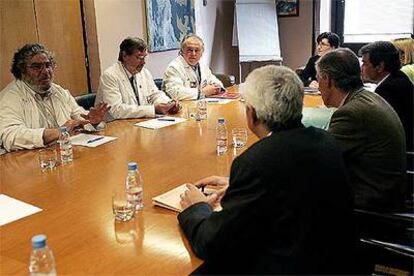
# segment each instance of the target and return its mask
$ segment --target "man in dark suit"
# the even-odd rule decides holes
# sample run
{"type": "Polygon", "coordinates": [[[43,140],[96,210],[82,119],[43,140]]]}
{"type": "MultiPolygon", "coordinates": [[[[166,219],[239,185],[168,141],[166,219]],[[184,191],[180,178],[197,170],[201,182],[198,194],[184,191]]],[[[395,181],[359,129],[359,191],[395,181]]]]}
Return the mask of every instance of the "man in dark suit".
{"type": "Polygon", "coordinates": [[[362,55],[362,74],[364,79],[374,82],[378,85],[375,92],[383,97],[394,109],[397,113],[403,125],[405,132],[407,151],[414,151],[413,147],[414,107],[414,86],[407,76],[400,70],[401,64],[398,51],[392,43],[388,41],[379,41],[367,45],[361,48],[359,54],[362,55]]]}
{"type": "Polygon", "coordinates": [[[405,141],[403,128],[397,114],[385,100],[375,93],[365,90],[360,76],[361,72],[358,59],[354,53],[348,49],[337,49],[327,54],[319,60],[316,67],[319,86],[325,105],[339,108],[332,115],[328,131],[332,133],[341,146],[355,196],[355,206],[359,208],[387,212],[399,211],[402,207],[404,202],[405,182],[405,141]]]}
{"type": "Polygon", "coordinates": [[[222,177],[210,177],[200,181],[195,185],[187,184],[188,190],[183,194],[181,203],[185,210],[178,215],[178,220],[196,255],[206,261],[195,273],[208,274],[274,274],[345,273],[344,269],[353,267],[349,260],[354,243],[352,212],[352,197],[340,151],[333,138],[325,131],[311,127],[305,128],[301,123],[303,100],[303,87],[301,81],[293,71],[285,67],[271,65],[254,70],[247,79],[242,92],[246,101],[246,115],[249,128],[260,140],[235,159],[232,165],[229,179],[222,177]],[[195,186],[209,185],[223,187],[218,193],[206,198],[195,186]],[[212,203],[221,197],[221,193],[225,193],[221,201],[222,211],[213,212],[212,203]]]}

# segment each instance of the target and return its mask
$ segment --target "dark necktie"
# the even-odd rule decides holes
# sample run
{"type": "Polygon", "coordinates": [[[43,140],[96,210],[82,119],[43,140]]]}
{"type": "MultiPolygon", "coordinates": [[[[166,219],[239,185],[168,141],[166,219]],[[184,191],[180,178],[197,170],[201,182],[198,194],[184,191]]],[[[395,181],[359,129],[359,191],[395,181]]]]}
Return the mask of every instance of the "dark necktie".
{"type": "Polygon", "coordinates": [[[138,104],[139,106],[140,104],[140,102],[138,92],[134,82],[134,76],[131,76],[129,80],[130,80],[131,85],[137,100],[138,104]]]}
{"type": "Polygon", "coordinates": [[[201,76],[200,67],[198,63],[197,65],[191,66],[192,68],[195,72],[197,77],[198,83],[200,86],[201,80],[201,76]]]}

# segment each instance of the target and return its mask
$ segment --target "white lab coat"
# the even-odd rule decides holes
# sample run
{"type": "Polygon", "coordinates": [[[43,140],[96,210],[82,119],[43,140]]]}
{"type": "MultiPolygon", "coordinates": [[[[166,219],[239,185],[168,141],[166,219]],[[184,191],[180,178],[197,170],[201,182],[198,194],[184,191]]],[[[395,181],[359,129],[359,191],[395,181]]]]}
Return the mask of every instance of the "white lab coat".
{"type": "Polygon", "coordinates": [[[95,106],[101,102],[105,102],[111,106],[110,110],[107,115],[106,120],[109,121],[115,119],[130,118],[153,117],[155,116],[155,111],[154,104],[170,102],[170,98],[166,96],[164,92],[158,90],[154,82],[151,74],[147,69],[143,68],[140,72],[135,75],[138,91],[140,106],[130,82],[127,71],[123,66],[121,62],[117,62],[105,70],[100,78],[100,82],[95,101],[95,106]]]}
{"type": "Polygon", "coordinates": [[[181,55],[174,60],[169,64],[164,74],[163,81],[163,90],[171,97],[175,99],[182,100],[194,100],[199,98],[200,94],[200,89],[205,85],[210,84],[219,86],[224,88],[222,82],[213,75],[210,69],[206,66],[200,63],[201,82],[199,84],[196,72],[192,68],[185,60],[181,55]]]}
{"type": "Polygon", "coordinates": [[[42,115],[37,101],[48,100],[51,104],[55,122],[59,127],[71,119],[77,120],[82,119],[81,114],[87,114],[88,112],[78,105],[72,95],[66,90],[56,84],[52,83],[49,96],[43,99],[38,95],[26,84],[20,80],[15,80],[8,85],[4,90],[0,92],[0,137],[3,143],[4,148],[8,151],[23,149],[30,149],[44,147],[43,134],[45,128],[57,127],[49,125],[42,115]]]}

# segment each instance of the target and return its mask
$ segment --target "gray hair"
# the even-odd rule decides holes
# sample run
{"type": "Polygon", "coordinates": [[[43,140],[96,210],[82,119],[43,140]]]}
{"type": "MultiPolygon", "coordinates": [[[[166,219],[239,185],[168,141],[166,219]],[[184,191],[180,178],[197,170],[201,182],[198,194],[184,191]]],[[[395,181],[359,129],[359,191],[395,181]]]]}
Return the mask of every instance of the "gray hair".
{"type": "Polygon", "coordinates": [[[361,70],[358,58],[350,49],[346,48],[339,48],[328,53],[321,58],[316,62],[316,66],[317,66],[321,75],[327,76],[334,80],[336,87],[342,90],[347,92],[355,90],[363,86],[363,83],[361,77],[361,70]]]}
{"type": "Polygon", "coordinates": [[[195,39],[199,41],[201,45],[201,46],[204,50],[204,43],[202,39],[198,35],[194,34],[186,34],[181,41],[180,46],[180,54],[183,54],[184,50],[184,49],[187,45],[188,40],[191,39],[195,39]]]}
{"type": "Polygon", "coordinates": [[[141,39],[137,37],[128,37],[122,41],[119,47],[119,53],[118,60],[122,62],[123,60],[123,54],[125,54],[129,56],[131,55],[137,50],[141,52],[145,51],[147,49],[147,45],[144,40],[141,39]]]}
{"type": "Polygon", "coordinates": [[[54,56],[53,53],[46,49],[43,45],[36,43],[32,44],[27,44],[22,47],[15,52],[12,62],[11,70],[10,70],[16,79],[21,79],[23,75],[26,71],[26,67],[29,60],[33,57],[38,54],[45,54],[48,58],[51,63],[55,64],[54,56]]]}
{"type": "Polygon", "coordinates": [[[250,73],[247,78],[241,89],[246,102],[255,109],[258,119],[266,125],[270,129],[279,124],[286,126],[301,119],[302,115],[303,101],[303,85],[299,77],[289,68],[282,66],[269,65],[256,69],[250,73]]]}

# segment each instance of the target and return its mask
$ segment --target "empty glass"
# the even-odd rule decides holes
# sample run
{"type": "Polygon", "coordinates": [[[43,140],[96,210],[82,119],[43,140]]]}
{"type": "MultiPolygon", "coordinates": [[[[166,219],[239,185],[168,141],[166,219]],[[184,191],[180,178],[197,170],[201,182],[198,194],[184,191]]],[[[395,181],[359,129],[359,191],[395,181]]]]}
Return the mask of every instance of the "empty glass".
{"type": "Polygon", "coordinates": [[[41,170],[44,172],[44,171],[53,170],[57,165],[57,155],[56,148],[54,147],[49,147],[51,148],[46,148],[39,150],[38,155],[39,162],[41,170]]]}
{"type": "Polygon", "coordinates": [[[232,138],[233,146],[236,148],[241,148],[245,146],[247,142],[247,130],[244,128],[233,128],[232,131],[232,138]]]}

